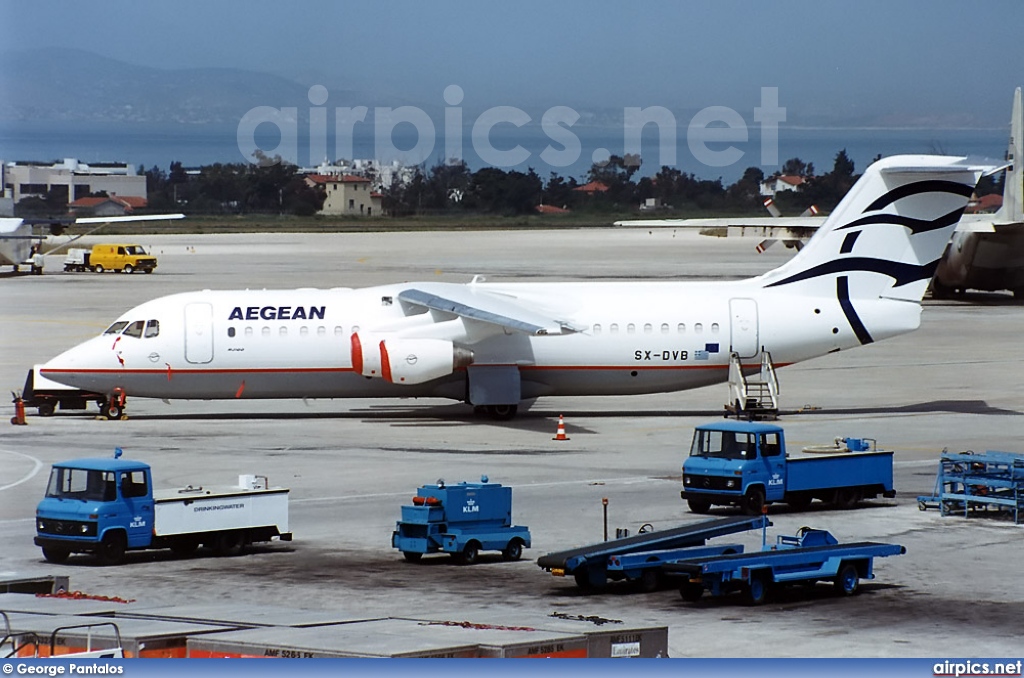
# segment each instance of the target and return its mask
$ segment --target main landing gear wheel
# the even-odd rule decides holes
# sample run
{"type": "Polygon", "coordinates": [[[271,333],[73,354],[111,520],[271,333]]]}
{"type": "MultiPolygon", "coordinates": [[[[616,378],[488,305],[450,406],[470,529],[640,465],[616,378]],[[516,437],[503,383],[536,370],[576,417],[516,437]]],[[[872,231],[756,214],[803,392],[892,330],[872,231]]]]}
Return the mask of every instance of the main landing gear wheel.
{"type": "Polygon", "coordinates": [[[487,413],[492,419],[500,421],[505,421],[513,419],[517,413],[518,408],[518,404],[508,404],[506,405],[490,405],[485,408],[487,413]]]}

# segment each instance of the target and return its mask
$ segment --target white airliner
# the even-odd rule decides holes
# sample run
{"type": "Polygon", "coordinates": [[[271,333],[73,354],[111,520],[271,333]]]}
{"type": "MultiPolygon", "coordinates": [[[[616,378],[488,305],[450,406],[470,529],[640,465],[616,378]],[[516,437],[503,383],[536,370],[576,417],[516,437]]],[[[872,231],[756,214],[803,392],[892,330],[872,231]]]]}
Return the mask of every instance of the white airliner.
{"type": "Polygon", "coordinates": [[[55,357],[42,367],[43,376],[81,389],[109,395],[108,416],[122,415],[125,396],[170,399],[444,397],[486,408],[496,417],[511,417],[522,400],[543,396],[640,394],[682,390],[726,381],[731,351],[737,353],[752,373],[760,368],[761,353],[768,351],[778,367],[909,332],[919,326],[922,296],[978,178],[992,167],[954,156],[894,156],[871,165],[817,233],[791,261],[756,278],[741,281],[516,283],[405,283],[358,289],[323,289],[203,291],[161,297],[124,312],[104,333],[55,357]]]}

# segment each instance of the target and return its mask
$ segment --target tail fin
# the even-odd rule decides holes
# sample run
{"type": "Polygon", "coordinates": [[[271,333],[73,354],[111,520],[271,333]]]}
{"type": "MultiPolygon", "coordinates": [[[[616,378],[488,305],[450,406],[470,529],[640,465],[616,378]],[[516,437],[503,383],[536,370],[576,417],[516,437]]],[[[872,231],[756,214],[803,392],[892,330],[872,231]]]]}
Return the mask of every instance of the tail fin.
{"type": "Polygon", "coordinates": [[[1024,166],[1024,132],[1024,111],[1022,111],[1022,92],[1019,86],[1015,91],[1012,109],[1010,141],[1006,160],[1011,163],[1011,167],[1007,170],[1004,178],[1003,201],[1002,205],[993,219],[995,223],[1017,223],[1024,222],[1024,166]]]}
{"type": "Polygon", "coordinates": [[[810,296],[837,295],[841,304],[848,305],[851,299],[891,299],[920,302],[942,254],[977,182],[990,165],[977,165],[961,157],[906,155],[887,158],[871,164],[818,231],[796,256],[784,265],[761,276],[760,280],[765,288],[778,287],[805,293],[810,296]]]}

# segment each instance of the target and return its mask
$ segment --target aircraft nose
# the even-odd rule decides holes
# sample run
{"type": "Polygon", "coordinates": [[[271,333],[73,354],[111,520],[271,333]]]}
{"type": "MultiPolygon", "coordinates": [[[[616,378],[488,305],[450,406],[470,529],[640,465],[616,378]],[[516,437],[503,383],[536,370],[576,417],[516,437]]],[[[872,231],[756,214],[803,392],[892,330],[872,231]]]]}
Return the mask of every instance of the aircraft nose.
{"type": "Polygon", "coordinates": [[[81,389],[99,391],[106,387],[104,382],[109,379],[110,372],[122,368],[116,348],[112,351],[109,338],[100,336],[86,341],[56,356],[41,366],[40,371],[43,376],[54,381],[81,389]]]}

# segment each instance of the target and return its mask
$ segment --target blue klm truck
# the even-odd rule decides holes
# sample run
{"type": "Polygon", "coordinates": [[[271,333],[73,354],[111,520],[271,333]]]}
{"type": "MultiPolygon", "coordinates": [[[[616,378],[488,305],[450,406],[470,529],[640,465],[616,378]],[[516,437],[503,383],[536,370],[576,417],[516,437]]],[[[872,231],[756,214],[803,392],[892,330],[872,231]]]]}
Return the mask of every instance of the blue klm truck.
{"type": "Polygon", "coordinates": [[[800,453],[787,451],[783,428],[770,424],[743,422],[719,422],[696,427],[689,456],[683,464],[683,489],[680,494],[694,513],[704,514],[714,505],[737,505],[749,515],[759,515],[767,503],[784,502],[798,510],[806,509],[814,499],[830,502],[840,508],[853,508],[861,499],[879,496],[894,497],[893,480],[893,451],[876,450],[872,439],[838,438],[834,445],[804,448],[800,453]]]}
{"type": "Polygon", "coordinates": [[[201,545],[211,548],[216,555],[233,555],[241,552],[248,544],[278,538],[289,542],[292,536],[288,529],[288,488],[270,487],[265,476],[241,475],[237,486],[194,486],[154,491],[150,465],[121,458],[119,448],[115,458],[84,458],[53,464],[45,495],[37,506],[35,543],[49,562],[64,563],[72,553],[93,553],[103,565],[123,563],[127,550],[169,548],[180,556],[190,555],[201,545]]]}
{"type": "Polygon", "coordinates": [[[392,546],[402,552],[405,559],[411,562],[419,561],[424,554],[444,552],[450,554],[461,564],[472,564],[477,562],[480,550],[499,550],[505,560],[520,560],[524,548],[531,547],[531,535],[527,527],[512,524],[512,488],[489,482],[484,475],[479,483],[462,482],[449,486],[441,479],[437,484],[420,486],[411,504],[401,506],[401,520],[397,522],[392,537],[392,546]]]}

